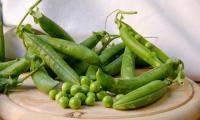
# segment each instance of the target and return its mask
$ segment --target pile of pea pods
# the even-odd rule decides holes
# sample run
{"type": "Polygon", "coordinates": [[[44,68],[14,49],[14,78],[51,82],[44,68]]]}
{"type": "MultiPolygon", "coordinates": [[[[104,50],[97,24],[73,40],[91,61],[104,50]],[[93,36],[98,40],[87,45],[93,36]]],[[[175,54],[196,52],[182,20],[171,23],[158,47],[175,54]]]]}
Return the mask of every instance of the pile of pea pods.
{"type": "MultiPolygon", "coordinates": [[[[35,4],[32,6],[16,28],[16,34],[22,41],[26,49],[26,53],[23,57],[8,61],[4,61],[4,57],[1,57],[2,62],[0,64],[0,92],[6,93],[13,88],[17,87],[22,84],[24,80],[31,76],[34,84],[38,90],[46,94],[48,94],[50,99],[55,100],[56,103],[63,108],[81,109],[84,106],[95,106],[97,101],[102,101],[102,105],[107,108],[112,108],[120,110],[131,110],[149,105],[160,99],[168,90],[170,86],[174,84],[183,85],[185,76],[184,71],[184,63],[179,59],[172,59],[156,46],[134,30],[132,27],[123,21],[123,15],[128,14],[137,14],[137,12],[115,10],[116,16],[114,21],[118,28],[119,32],[118,34],[111,34],[106,31],[93,32],[89,37],[80,43],[76,43],[73,37],[52,20],[35,8],[42,0],[37,0],[35,4]],[[28,15],[32,16],[36,24],[39,24],[43,32],[38,31],[33,29],[30,24],[22,25],[25,19],[28,15]],[[136,68],[148,68],[149,70],[139,75],[136,75],[136,68]],[[113,44],[114,39],[121,39],[121,43],[113,44]],[[28,72],[23,78],[19,78],[19,75],[26,72],[28,72]],[[101,47],[97,47],[97,43],[101,45],[101,47]]],[[[5,52],[3,48],[0,52],[0,56],[4,56],[5,52]]],[[[1,43],[4,37],[0,37],[1,43]]]]}

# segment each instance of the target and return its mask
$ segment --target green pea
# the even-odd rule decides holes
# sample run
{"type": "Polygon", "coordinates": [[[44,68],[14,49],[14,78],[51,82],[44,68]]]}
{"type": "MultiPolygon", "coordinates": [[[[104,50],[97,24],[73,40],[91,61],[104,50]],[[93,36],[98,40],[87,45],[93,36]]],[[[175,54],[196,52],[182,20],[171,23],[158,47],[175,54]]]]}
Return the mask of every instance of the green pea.
{"type": "Polygon", "coordinates": [[[88,85],[89,87],[90,83],[90,79],[86,76],[82,76],[81,79],[81,85],[88,85]]]}
{"type": "Polygon", "coordinates": [[[87,96],[91,96],[95,98],[96,98],[96,97],[95,93],[91,92],[89,92],[88,91],[87,96]]]}
{"type": "Polygon", "coordinates": [[[96,82],[92,82],[90,85],[90,90],[91,92],[95,92],[95,93],[99,91],[101,87],[100,82],[98,81],[94,81],[96,82]]]}
{"type": "Polygon", "coordinates": [[[63,83],[62,87],[62,91],[68,92],[69,94],[72,84],[73,83],[68,82],[64,82],[66,83],[63,83]]]}
{"type": "Polygon", "coordinates": [[[89,92],[89,86],[87,85],[81,85],[81,91],[86,94],[89,92]]]}
{"type": "Polygon", "coordinates": [[[79,109],[81,106],[81,100],[80,99],[76,97],[72,97],[69,102],[69,104],[70,108],[75,109],[79,109]]]}
{"type": "Polygon", "coordinates": [[[105,91],[101,91],[96,94],[96,95],[99,101],[102,101],[103,99],[107,94],[105,91]]]}
{"type": "Polygon", "coordinates": [[[80,99],[81,100],[81,104],[84,104],[85,103],[86,95],[80,92],[78,93],[76,93],[74,97],[76,97],[80,99]]]}
{"type": "Polygon", "coordinates": [[[63,98],[62,96],[59,100],[59,105],[63,108],[64,108],[68,107],[69,101],[68,97],[63,96],[63,98]]]}
{"type": "Polygon", "coordinates": [[[81,87],[78,85],[73,85],[70,90],[70,94],[74,96],[75,94],[81,91],[81,87]]]}
{"type": "Polygon", "coordinates": [[[113,101],[112,97],[110,96],[105,96],[102,101],[104,107],[108,108],[112,107],[113,101]]]}
{"type": "Polygon", "coordinates": [[[53,89],[49,91],[49,95],[50,99],[55,100],[55,97],[57,93],[57,90],[53,89]]]}
{"type": "Polygon", "coordinates": [[[119,94],[114,98],[117,100],[118,100],[124,96],[123,94],[119,94]]]}
{"type": "Polygon", "coordinates": [[[60,91],[56,94],[55,99],[57,101],[59,101],[60,98],[64,96],[67,97],[67,94],[65,92],[61,91],[60,91]]]}
{"type": "Polygon", "coordinates": [[[95,97],[94,97],[90,95],[91,96],[88,96],[85,100],[85,104],[89,106],[94,106],[95,104],[95,97]]]}

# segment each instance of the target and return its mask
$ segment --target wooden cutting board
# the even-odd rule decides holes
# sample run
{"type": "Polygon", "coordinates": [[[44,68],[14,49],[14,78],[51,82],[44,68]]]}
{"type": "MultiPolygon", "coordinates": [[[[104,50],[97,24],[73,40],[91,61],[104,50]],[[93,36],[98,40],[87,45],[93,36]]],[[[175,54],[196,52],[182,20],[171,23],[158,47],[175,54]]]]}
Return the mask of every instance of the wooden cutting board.
{"type": "Polygon", "coordinates": [[[56,102],[49,99],[48,96],[36,90],[31,81],[31,78],[25,82],[23,86],[11,92],[8,96],[4,95],[0,95],[0,115],[3,119],[8,120],[67,120],[77,120],[81,119],[94,120],[117,119],[124,120],[122,119],[133,120],[165,120],[194,120],[200,118],[200,88],[197,84],[192,81],[188,79],[185,80],[185,85],[180,87],[172,86],[166,95],[161,99],[155,103],[147,107],[135,110],[127,111],[122,111],[116,110],[109,108],[104,108],[101,103],[97,103],[97,105],[93,107],[85,107],[85,106],[78,110],[68,109],[64,109],[60,108],[56,102]]]}

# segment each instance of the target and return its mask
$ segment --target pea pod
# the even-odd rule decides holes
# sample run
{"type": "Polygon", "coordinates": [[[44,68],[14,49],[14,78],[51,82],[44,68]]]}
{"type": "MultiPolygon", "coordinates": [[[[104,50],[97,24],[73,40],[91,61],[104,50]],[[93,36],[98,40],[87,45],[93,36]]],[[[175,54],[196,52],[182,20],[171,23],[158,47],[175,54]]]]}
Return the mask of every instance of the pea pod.
{"type": "Polygon", "coordinates": [[[109,59],[111,58],[121,51],[124,50],[125,46],[123,43],[119,43],[121,44],[118,44],[110,48],[108,48],[103,51],[102,52],[100,56],[99,55],[102,64],[104,65],[108,63],[109,63],[109,59]]]}
{"type": "Polygon", "coordinates": [[[20,60],[12,64],[1,71],[0,72],[0,77],[6,77],[7,78],[11,76],[12,77],[13,77],[17,76],[23,72],[27,71],[29,68],[30,64],[29,60],[28,60],[24,57],[22,58],[20,58],[20,60]]]}
{"type": "Polygon", "coordinates": [[[31,15],[33,16],[35,22],[39,24],[42,29],[51,36],[54,37],[68,40],[70,41],[74,41],[74,40],[70,35],[69,33],[68,33],[61,27],[49,18],[43,14],[38,10],[34,11],[31,11],[31,15]]]}
{"type": "MultiPolygon", "coordinates": [[[[5,47],[4,38],[3,25],[2,18],[2,14],[0,16],[0,61],[4,61],[5,57],[5,47]]],[[[2,13],[2,9],[0,7],[0,12],[2,13]]]]}
{"type": "Polygon", "coordinates": [[[20,60],[18,59],[14,59],[16,60],[12,60],[4,62],[0,62],[0,70],[2,70],[11,65],[17,62],[18,61],[20,60]]]}
{"type": "Polygon", "coordinates": [[[115,79],[99,70],[98,71],[96,75],[98,81],[99,80],[100,82],[102,87],[106,89],[115,93],[127,93],[144,85],[152,81],[157,80],[162,80],[168,77],[174,76],[174,72],[177,68],[180,63],[180,61],[174,60],[173,61],[165,63],[160,66],[146,72],[136,77],[128,79],[117,78],[115,79]],[[106,84],[108,83],[113,83],[111,84],[106,84]]]}
{"type": "Polygon", "coordinates": [[[122,59],[123,55],[122,55],[107,65],[103,67],[103,70],[110,75],[117,75],[120,71],[121,65],[122,63],[122,59]]]}
{"type": "Polygon", "coordinates": [[[53,47],[53,48],[62,53],[73,57],[87,62],[87,63],[96,65],[100,65],[100,60],[97,54],[93,51],[86,47],[82,45],[77,44],[72,42],[61,39],[49,37],[44,35],[40,35],[39,38],[46,42],[53,47]]]}
{"type": "Polygon", "coordinates": [[[82,45],[87,47],[91,49],[93,49],[96,45],[106,34],[106,32],[104,31],[100,32],[93,32],[93,34],[89,37],[80,43],[82,45]]]}
{"type": "Polygon", "coordinates": [[[127,24],[121,21],[122,20],[117,20],[116,22],[119,28],[119,30],[121,38],[126,46],[128,46],[132,52],[133,52],[138,56],[144,60],[144,61],[148,63],[154,67],[160,66],[160,65],[164,63],[153,53],[155,52],[153,52],[143,45],[133,36],[134,32],[131,27],[127,24]]]}
{"type": "MultiPolygon", "coordinates": [[[[48,92],[59,84],[59,82],[52,79],[48,74],[44,67],[41,67],[39,70],[32,75],[32,79],[34,83],[38,90],[39,90],[45,93],[49,93],[48,92]]],[[[40,58],[35,58],[31,60],[31,70],[33,70],[40,66],[40,65],[42,62],[40,58]]],[[[28,51],[28,53],[33,55],[34,54],[32,49],[29,48],[28,51]]]]}
{"type": "Polygon", "coordinates": [[[168,82],[165,81],[155,80],[135,90],[130,92],[124,96],[122,97],[113,104],[113,108],[116,109],[123,110],[134,109],[146,106],[147,105],[151,104],[159,99],[165,94],[167,90],[168,82]]]}
{"type": "Polygon", "coordinates": [[[13,78],[0,78],[0,93],[7,93],[9,89],[16,87],[19,83],[19,81],[17,79],[13,78]]]}
{"type": "Polygon", "coordinates": [[[121,69],[121,76],[123,79],[127,79],[135,77],[135,57],[132,53],[128,47],[126,47],[123,55],[121,69]]]}
{"type": "Polygon", "coordinates": [[[57,75],[62,81],[70,81],[74,83],[79,84],[79,79],[80,79],[76,72],[58,55],[54,49],[45,42],[42,40],[37,36],[36,35],[24,32],[23,33],[23,37],[27,46],[31,47],[35,51],[36,55],[40,57],[57,75]]]}

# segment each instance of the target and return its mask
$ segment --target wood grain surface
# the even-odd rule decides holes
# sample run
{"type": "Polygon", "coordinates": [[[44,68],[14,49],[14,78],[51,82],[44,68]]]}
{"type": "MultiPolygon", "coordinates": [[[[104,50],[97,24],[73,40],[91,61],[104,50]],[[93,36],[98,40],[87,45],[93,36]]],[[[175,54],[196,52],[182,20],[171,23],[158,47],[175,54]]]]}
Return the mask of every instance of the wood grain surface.
{"type": "Polygon", "coordinates": [[[193,120],[197,119],[200,115],[200,88],[197,84],[192,81],[188,79],[185,80],[185,85],[180,87],[174,86],[171,87],[166,95],[161,99],[155,103],[147,107],[135,110],[127,111],[121,111],[109,108],[104,108],[101,103],[97,103],[97,105],[93,107],[88,107],[84,106],[78,110],[68,109],[64,109],[60,108],[56,102],[49,99],[48,96],[36,90],[32,83],[30,79],[25,82],[23,86],[11,92],[8,96],[4,95],[0,95],[0,115],[3,119],[8,120],[66,120],[66,117],[68,120],[87,119],[93,120],[118,119],[143,120],[148,118],[148,120],[175,120],[179,119],[184,120],[193,120]]]}

